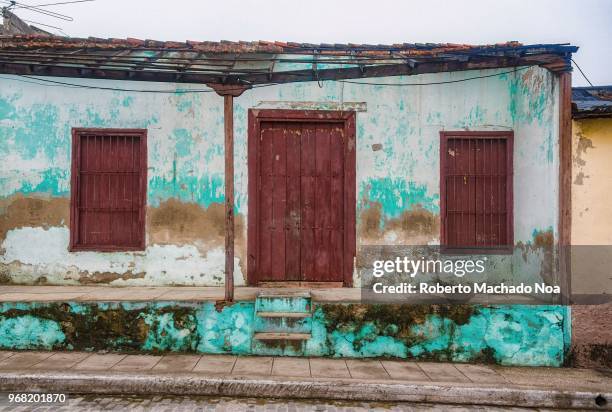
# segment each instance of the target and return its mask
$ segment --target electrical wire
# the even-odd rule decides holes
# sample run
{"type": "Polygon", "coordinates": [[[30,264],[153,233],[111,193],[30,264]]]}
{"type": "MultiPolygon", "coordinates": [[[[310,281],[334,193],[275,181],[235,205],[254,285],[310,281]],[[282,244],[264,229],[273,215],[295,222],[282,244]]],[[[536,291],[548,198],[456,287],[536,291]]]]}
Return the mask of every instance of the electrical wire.
{"type": "Polygon", "coordinates": [[[54,26],[34,21],[23,19],[22,20],[22,21],[34,24],[41,26],[43,26],[59,30],[62,28],[54,26]]]}
{"type": "Polygon", "coordinates": [[[591,87],[595,87],[585,74],[575,60],[572,57],[571,61],[575,64],[579,71],[587,82],[588,82],[591,87]]]}
{"type": "Polygon", "coordinates": [[[60,87],[73,88],[77,88],[75,87],[58,85],[46,84],[38,82],[32,81],[16,78],[8,77],[0,75],[0,79],[3,79],[11,81],[15,81],[25,83],[38,85],[48,87],[60,87]]]}
{"type": "MultiPolygon", "coordinates": [[[[18,76],[37,81],[44,82],[57,86],[62,86],[72,88],[79,88],[99,90],[128,92],[145,93],[176,94],[199,93],[204,93],[215,92],[215,90],[211,88],[205,89],[177,89],[173,90],[153,89],[139,89],[117,88],[98,86],[83,85],[40,78],[27,75],[18,75],[18,76]]],[[[270,83],[268,84],[260,84],[251,86],[251,88],[257,88],[277,85],[279,83],[270,83]]],[[[235,89],[230,88],[226,89],[227,91],[238,90],[242,90],[242,87],[236,85],[235,89]]],[[[46,85],[42,83],[30,82],[41,85],[46,85]]],[[[8,79],[12,78],[2,77],[8,79]]]]}
{"type": "MultiPolygon", "coordinates": [[[[200,93],[205,93],[214,92],[214,89],[179,89],[173,90],[151,89],[134,89],[84,85],[52,80],[26,75],[16,75],[23,78],[30,79],[27,83],[32,83],[45,86],[52,85],[60,87],[79,88],[99,90],[144,93],[177,94],[200,93]]],[[[518,72],[534,66],[527,66],[503,72],[487,75],[477,76],[461,79],[447,81],[420,83],[380,83],[362,82],[347,80],[331,80],[337,82],[361,85],[376,86],[390,86],[394,87],[411,86],[421,86],[457,83],[479,79],[495,77],[518,72]]],[[[250,88],[258,88],[279,85],[280,83],[255,84],[250,88]]],[[[5,77],[0,78],[19,81],[20,79],[5,77]]],[[[237,86],[235,90],[240,90],[243,88],[237,86]]]]}
{"type": "MultiPolygon", "coordinates": [[[[52,3],[41,4],[29,5],[27,6],[34,7],[42,7],[58,5],[63,5],[76,3],[89,2],[96,1],[94,0],[71,0],[73,1],[68,1],[52,3]]],[[[21,8],[21,6],[18,6],[14,8],[21,8]]]]}
{"type": "Polygon", "coordinates": [[[384,83],[362,82],[355,81],[349,80],[337,80],[340,82],[360,85],[381,86],[395,86],[399,87],[406,86],[415,86],[436,85],[458,83],[471,80],[494,77],[503,75],[511,73],[515,73],[532,67],[534,66],[527,66],[520,68],[515,68],[512,70],[494,74],[489,75],[479,76],[462,79],[453,80],[436,82],[418,83],[384,83]]]}
{"type": "Polygon", "coordinates": [[[34,12],[42,14],[47,16],[56,18],[67,21],[73,21],[74,19],[70,16],[48,10],[38,8],[14,1],[10,0],[4,0],[4,3],[9,5],[8,7],[9,9],[14,8],[22,8],[34,12]]]}

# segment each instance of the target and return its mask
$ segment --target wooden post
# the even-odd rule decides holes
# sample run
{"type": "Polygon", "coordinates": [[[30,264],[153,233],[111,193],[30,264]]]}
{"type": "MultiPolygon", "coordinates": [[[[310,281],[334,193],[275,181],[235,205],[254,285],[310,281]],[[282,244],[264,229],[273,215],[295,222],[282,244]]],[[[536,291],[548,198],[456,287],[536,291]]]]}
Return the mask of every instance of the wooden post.
{"type": "Polygon", "coordinates": [[[251,86],[216,84],[207,84],[219,94],[224,97],[224,121],[225,177],[225,302],[231,302],[234,298],[234,140],[233,117],[233,98],[239,96],[251,86]]]}
{"type": "Polygon", "coordinates": [[[562,72],[559,76],[559,220],[558,225],[559,239],[558,243],[559,247],[559,272],[561,280],[562,299],[561,304],[570,304],[571,292],[571,237],[572,205],[571,191],[572,181],[572,130],[571,96],[572,92],[571,85],[571,72],[562,72]]]}
{"type": "Polygon", "coordinates": [[[224,124],[225,146],[225,247],[225,301],[233,301],[234,295],[234,212],[234,149],[233,116],[233,96],[227,93],[224,97],[224,124]]]}

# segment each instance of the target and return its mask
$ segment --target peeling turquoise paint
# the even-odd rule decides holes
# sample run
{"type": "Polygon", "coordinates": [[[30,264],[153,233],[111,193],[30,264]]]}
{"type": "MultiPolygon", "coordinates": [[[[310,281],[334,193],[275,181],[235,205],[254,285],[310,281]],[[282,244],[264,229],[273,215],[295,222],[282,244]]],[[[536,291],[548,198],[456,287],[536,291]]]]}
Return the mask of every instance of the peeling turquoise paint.
{"type": "Polygon", "coordinates": [[[506,364],[559,366],[563,363],[564,347],[565,338],[563,320],[566,314],[565,308],[561,306],[517,306],[502,306],[490,308],[483,308],[468,324],[459,326],[457,343],[463,350],[452,360],[463,360],[475,355],[488,347],[492,349],[492,355],[499,364],[506,364]]]}
{"type": "Polygon", "coordinates": [[[457,123],[456,127],[463,128],[475,127],[475,126],[483,124],[486,118],[486,109],[479,106],[471,108],[467,116],[457,123]]]}
{"type": "Polygon", "coordinates": [[[247,354],[251,352],[251,342],[253,331],[254,303],[250,302],[240,302],[230,306],[224,307],[221,312],[217,311],[213,303],[205,303],[196,315],[198,326],[198,332],[199,342],[196,348],[198,352],[207,353],[222,353],[247,354]]]}
{"type": "MultiPolygon", "coordinates": [[[[249,90],[234,100],[235,132],[235,212],[248,220],[247,118],[249,109],[261,107],[264,102],[308,103],[326,109],[325,104],[357,103],[364,108],[356,113],[357,217],[356,227],[360,227],[363,211],[380,204],[380,229],[391,221],[396,229],[380,230],[371,237],[357,233],[357,246],[383,241],[400,245],[407,240],[395,218],[404,216],[405,212],[422,208],[432,214],[432,227],[439,222],[439,131],[458,129],[483,130],[515,130],[515,158],[515,241],[529,244],[534,228],[555,227],[558,190],[557,145],[557,84],[554,76],[542,68],[536,67],[470,82],[412,87],[385,87],[332,82],[287,84],[249,90]]],[[[213,93],[188,94],[183,92],[202,86],[168,84],[163,87],[175,93],[160,94],[46,87],[0,78],[0,155],[10,159],[0,178],[0,197],[49,195],[67,198],[70,192],[71,127],[148,128],[148,205],[155,208],[171,198],[205,207],[224,202],[223,100],[213,93]]],[[[34,251],[21,260],[35,263],[10,275],[34,283],[44,275],[49,283],[79,283],[78,275],[65,277],[65,273],[88,272],[92,266],[114,269],[130,261],[143,260],[147,269],[155,266],[150,253],[131,252],[96,255],[79,254],[72,268],[50,254],[46,261],[34,251]]],[[[188,244],[146,245],[156,247],[158,262],[173,260],[167,272],[152,275],[149,269],[145,278],[124,282],[159,286],[175,283],[192,284],[176,256],[190,255],[189,260],[211,255],[219,260],[221,245],[203,245],[195,241],[188,244]]],[[[437,83],[508,71],[501,69],[448,73],[440,73],[377,79],[382,83],[437,83]]],[[[158,84],[104,80],[68,79],[79,84],[140,89],[160,89],[158,84]]],[[[500,269],[496,280],[522,280],[526,278],[522,255],[507,259],[507,271],[500,269]]],[[[57,231],[46,231],[35,239],[49,250],[67,250],[57,231]]],[[[23,233],[13,238],[26,242],[33,233],[23,233]]],[[[426,240],[434,244],[440,240],[435,232],[426,240]]],[[[2,250],[25,250],[14,244],[2,250]]],[[[206,277],[206,282],[217,282],[215,275],[206,277]]],[[[241,272],[246,265],[239,261],[237,272],[241,272]]],[[[533,273],[540,273],[533,259],[533,273]]],[[[220,267],[215,261],[210,267],[220,267]]]]}
{"type": "Polygon", "coordinates": [[[27,315],[5,319],[0,316],[0,347],[4,348],[21,349],[28,349],[33,348],[50,350],[56,348],[64,342],[65,337],[58,322],[48,319],[40,319],[36,317],[27,315]]]}
{"type": "Polygon", "coordinates": [[[161,177],[154,177],[149,180],[148,189],[148,203],[152,206],[159,206],[160,202],[170,199],[178,199],[184,202],[193,202],[205,207],[213,203],[224,203],[224,184],[222,175],[213,175],[199,179],[194,176],[179,176],[177,173],[175,178],[166,179],[161,177]]]}
{"type": "Polygon", "coordinates": [[[515,73],[501,75],[500,79],[506,81],[510,98],[508,102],[508,110],[511,115],[512,123],[515,124],[522,122],[531,123],[536,122],[541,125],[550,120],[552,113],[551,109],[553,100],[552,91],[555,89],[547,86],[551,83],[550,79],[551,73],[531,68],[526,69],[521,69],[515,73]]]}
{"type": "Polygon", "coordinates": [[[177,110],[180,112],[184,112],[189,110],[192,109],[193,105],[192,101],[189,99],[179,98],[179,100],[177,103],[177,110]]]}
{"type": "Polygon", "coordinates": [[[59,303],[5,303],[0,305],[0,348],[10,350],[18,349],[115,350],[137,352],[183,352],[348,357],[388,357],[465,362],[493,362],[506,365],[559,366],[563,364],[565,350],[570,337],[567,322],[569,310],[562,306],[537,306],[519,305],[475,306],[458,310],[450,306],[404,306],[329,304],[315,304],[310,327],[311,338],[304,342],[291,344],[287,342],[265,343],[253,339],[253,335],[263,325],[257,323],[254,301],[243,301],[217,309],[213,302],[193,303],[187,302],[59,303]],[[410,321],[401,317],[411,315],[410,321]],[[370,311],[364,320],[364,311],[370,311]]]}
{"type": "Polygon", "coordinates": [[[184,157],[190,154],[190,152],[194,150],[195,143],[192,135],[189,130],[184,128],[182,128],[173,130],[173,135],[175,143],[175,149],[177,156],[184,157]]]}
{"type": "Polygon", "coordinates": [[[178,315],[172,312],[167,312],[161,314],[153,313],[149,313],[142,315],[145,322],[149,327],[149,331],[146,339],[142,346],[142,350],[147,351],[171,351],[175,352],[182,351],[194,351],[196,343],[195,328],[196,330],[195,316],[191,314],[182,314],[178,315]]]}
{"type": "Polygon", "coordinates": [[[38,152],[42,152],[49,158],[55,157],[57,150],[62,148],[65,143],[69,143],[59,134],[54,133],[57,129],[57,124],[59,116],[57,107],[50,104],[35,104],[20,120],[23,126],[13,130],[15,141],[18,145],[15,149],[26,159],[33,159],[38,152]]]}
{"type": "Polygon", "coordinates": [[[130,107],[134,100],[132,96],[125,96],[122,101],[122,106],[127,108],[130,107]]]}
{"type": "Polygon", "coordinates": [[[13,117],[15,114],[15,108],[13,103],[17,98],[19,96],[14,95],[10,98],[6,98],[0,97],[0,118],[5,118],[5,119],[13,117]]]}
{"type": "Polygon", "coordinates": [[[376,202],[381,204],[382,210],[386,217],[393,218],[399,216],[404,210],[409,210],[418,205],[427,210],[435,213],[439,213],[439,193],[428,193],[427,185],[422,185],[405,179],[395,178],[381,178],[379,179],[368,179],[360,185],[359,198],[365,199],[369,202],[376,202]]]}
{"type": "MultiPolygon", "coordinates": [[[[70,176],[70,172],[60,168],[51,167],[41,172],[40,177],[41,179],[35,183],[24,181],[21,187],[20,192],[23,194],[47,194],[53,196],[69,197],[70,192],[69,188],[70,176]]],[[[5,181],[8,186],[8,178],[0,178],[0,184],[4,184],[5,181]]]]}

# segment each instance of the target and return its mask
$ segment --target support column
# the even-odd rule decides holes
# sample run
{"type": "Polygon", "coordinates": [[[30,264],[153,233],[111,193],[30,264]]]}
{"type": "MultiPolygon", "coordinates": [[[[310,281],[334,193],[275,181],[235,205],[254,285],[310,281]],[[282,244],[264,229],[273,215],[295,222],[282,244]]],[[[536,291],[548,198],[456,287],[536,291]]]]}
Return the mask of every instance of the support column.
{"type": "Polygon", "coordinates": [[[572,144],[571,83],[571,71],[559,73],[559,213],[558,231],[559,235],[559,271],[561,278],[562,297],[561,304],[570,304],[571,294],[571,247],[572,201],[571,193],[572,183],[572,144]]]}
{"type": "Polygon", "coordinates": [[[225,302],[231,302],[234,298],[234,205],[234,139],[233,116],[233,98],[239,96],[250,87],[239,85],[207,84],[219,94],[224,97],[224,140],[225,162],[224,174],[225,178],[225,302]]]}
{"type": "Polygon", "coordinates": [[[233,95],[226,94],[224,96],[224,124],[225,146],[225,301],[233,301],[234,295],[234,191],[234,144],[233,121],[233,95]]]}

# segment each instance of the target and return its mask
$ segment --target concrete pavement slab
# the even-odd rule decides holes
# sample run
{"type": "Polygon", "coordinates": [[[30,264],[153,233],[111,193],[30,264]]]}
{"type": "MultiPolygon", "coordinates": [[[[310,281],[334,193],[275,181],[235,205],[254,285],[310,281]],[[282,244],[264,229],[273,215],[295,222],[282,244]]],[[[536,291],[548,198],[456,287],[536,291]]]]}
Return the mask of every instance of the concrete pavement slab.
{"type": "Polygon", "coordinates": [[[97,354],[95,353],[90,356],[72,367],[73,370],[82,371],[100,371],[107,370],[111,368],[118,363],[128,355],[121,354],[97,354]]]}
{"type": "Polygon", "coordinates": [[[161,356],[143,355],[128,355],[114,366],[110,369],[120,371],[144,371],[152,369],[161,359],[161,356]]]}
{"type": "Polygon", "coordinates": [[[169,291],[169,288],[161,287],[139,287],[137,288],[110,288],[98,289],[82,295],[77,299],[80,301],[119,301],[123,300],[136,301],[147,301],[154,300],[159,296],[169,291]]]}
{"type": "Polygon", "coordinates": [[[429,378],[415,362],[397,361],[389,361],[385,360],[380,362],[392,379],[415,381],[430,381],[429,378]]]}
{"type": "Polygon", "coordinates": [[[351,376],[354,379],[389,379],[390,377],[386,370],[378,360],[369,360],[347,359],[346,362],[348,368],[351,376]]]}
{"type": "Polygon", "coordinates": [[[81,292],[79,293],[8,293],[4,293],[0,295],[0,302],[30,302],[67,301],[73,301],[78,299],[85,295],[85,293],[81,292]]]}
{"type": "Polygon", "coordinates": [[[156,298],[157,300],[186,301],[208,301],[213,300],[219,296],[218,288],[210,287],[202,287],[200,288],[189,288],[185,289],[181,288],[174,288],[160,295],[156,298]]]}
{"type": "Polygon", "coordinates": [[[4,351],[0,351],[0,361],[5,359],[13,355],[16,352],[4,351]]]}
{"type": "Polygon", "coordinates": [[[311,376],[314,378],[349,378],[351,377],[345,360],[341,359],[310,358],[310,362],[311,376]]]}
{"type": "Polygon", "coordinates": [[[153,367],[152,371],[169,372],[187,372],[192,371],[202,356],[198,355],[166,355],[153,367]]]}
{"type": "Polygon", "coordinates": [[[508,381],[514,384],[521,385],[529,385],[537,381],[539,385],[551,387],[561,387],[567,384],[567,382],[574,382],[575,388],[596,387],[603,390],[612,387],[612,370],[577,369],[563,368],[562,370],[555,368],[530,368],[520,367],[506,368],[496,367],[496,371],[508,381]]]}
{"type": "Polygon", "coordinates": [[[278,357],[274,359],[272,371],[272,376],[281,376],[304,377],[311,377],[310,370],[309,360],[306,358],[288,358],[278,357]]]}
{"type": "MultiPolygon", "coordinates": [[[[81,302],[88,301],[155,301],[174,300],[197,301],[215,301],[224,299],[224,287],[190,287],[186,286],[158,287],[124,286],[120,287],[103,285],[89,286],[47,286],[7,285],[2,287],[0,294],[0,302],[5,301],[64,301],[76,300],[81,302]]],[[[352,288],[305,288],[311,291],[314,300],[321,302],[360,302],[360,290],[352,288]]],[[[241,301],[254,300],[259,292],[264,290],[268,293],[275,290],[286,293],[287,288],[277,288],[235,287],[235,301],[241,301]]]]}
{"type": "Polygon", "coordinates": [[[0,361],[0,369],[23,369],[28,368],[37,363],[53,355],[53,352],[31,352],[19,352],[14,354],[10,357],[0,361]]]}
{"type": "Polygon", "coordinates": [[[69,369],[89,356],[91,356],[91,353],[81,352],[62,352],[60,353],[55,353],[51,356],[31,366],[32,369],[51,369],[49,370],[58,369],[69,369]]]}
{"type": "Polygon", "coordinates": [[[232,373],[234,375],[253,375],[268,376],[271,374],[273,362],[273,357],[238,357],[234,366],[232,373]]]}
{"type": "Polygon", "coordinates": [[[491,368],[483,365],[463,364],[456,364],[455,367],[466,376],[473,382],[478,383],[507,383],[507,380],[501,375],[496,372],[491,368]]]}
{"type": "Polygon", "coordinates": [[[193,372],[213,374],[231,374],[235,363],[237,358],[235,356],[221,355],[202,355],[200,359],[194,368],[193,372]]]}
{"type": "Polygon", "coordinates": [[[432,381],[441,382],[470,382],[470,380],[456,368],[453,364],[449,363],[418,362],[419,366],[432,381]]]}

